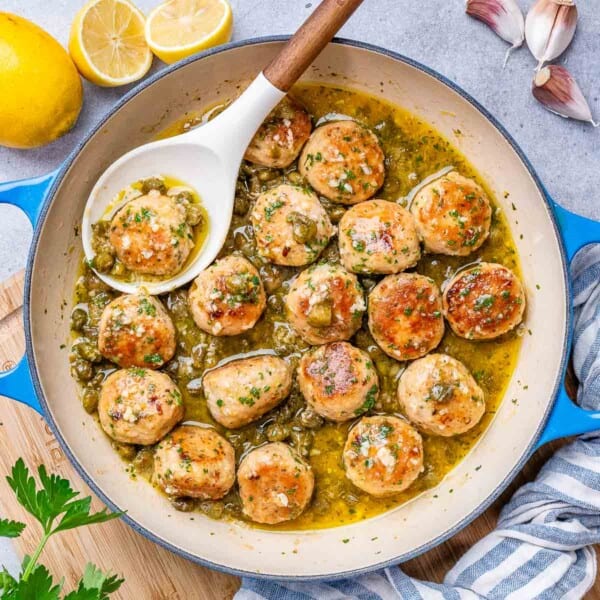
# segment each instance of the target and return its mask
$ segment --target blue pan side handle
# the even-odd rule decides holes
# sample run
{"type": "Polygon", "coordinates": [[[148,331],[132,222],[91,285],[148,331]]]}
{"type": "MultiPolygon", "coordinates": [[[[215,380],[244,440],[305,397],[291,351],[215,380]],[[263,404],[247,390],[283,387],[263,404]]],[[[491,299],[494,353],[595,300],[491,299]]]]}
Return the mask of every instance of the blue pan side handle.
{"type": "Polygon", "coordinates": [[[29,367],[27,356],[25,354],[16,366],[6,371],[0,371],[0,396],[5,396],[14,400],[24,403],[43,415],[43,411],[36,394],[29,367]]]}
{"type": "MultiPolygon", "coordinates": [[[[25,213],[34,227],[39,217],[45,196],[57,175],[57,170],[46,175],[30,179],[0,183],[0,204],[10,204],[18,207],[25,213]]],[[[24,356],[16,366],[0,372],[0,395],[19,401],[33,408],[42,415],[43,413],[35,391],[29,367],[27,356],[24,356]]]]}
{"type": "MultiPolygon", "coordinates": [[[[578,406],[571,400],[562,386],[557,396],[548,421],[537,443],[535,449],[550,441],[561,438],[600,430],[600,411],[588,411],[578,406]]],[[[578,250],[591,243],[600,242],[600,223],[572,213],[563,208],[551,200],[556,217],[561,231],[568,261],[572,260],[578,250]]]]}
{"type": "Polygon", "coordinates": [[[566,251],[568,262],[572,260],[577,251],[586,245],[596,242],[600,242],[600,223],[575,214],[568,211],[554,202],[553,207],[562,235],[566,251]]]}
{"type": "Polygon", "coordinates": [[[549,419],[536,445],[535,451],[541,446],[553,440],[579,434],[595,431],[600,429],[600,411],[589,411],[582,408],[575,404],[569,397],[563,387],[558,394],[549,419]]]}
{"type": "Polygon", "coordinates": [[[48,174],[34,178],[8,182],[0,183],[0,204],[10,204],[18,207],[26,214],[33,226],[37,223],[43,202],[47,192],[57,176],[58,170],[48,174]]]}

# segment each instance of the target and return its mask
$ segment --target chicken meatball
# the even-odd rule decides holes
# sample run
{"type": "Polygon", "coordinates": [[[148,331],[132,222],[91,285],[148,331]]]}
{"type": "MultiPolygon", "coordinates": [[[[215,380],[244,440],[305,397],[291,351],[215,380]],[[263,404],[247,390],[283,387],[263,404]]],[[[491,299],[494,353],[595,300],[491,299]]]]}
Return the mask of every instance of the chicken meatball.
{"type": "Polygon", "coordinates": [[[318,414],[332,421],[342,422],[369,411],[375,404],[379,392],[378,377],[372,362],[368,354],[346,342],[334,342],[309,350],[300,361],[297,374],[298,385],[309,406],[318,414]]]}
{"type": "Polygon", "coordinates": [[[237,478],[244,514],[256,523],[275,524],[294,519],[301,514],[310,501],[314,487],[314,476],[311,468],[294,449],[281,442],[273,442],[260,447],[247,454],[241,462],[238,471],[237,478]]]}
{"type": "Polygon", "coordinates": [[[171,496],[198,498],[204,500],[213,500],[221,498],[226,495],[235,482],[235,452],[230,443],[212,428],[194,425],[183,425],[178,427],[157,445],[154,457],[154,468],[153,479],[165,493],[171,496]]]}
{"type": "Polygon", "coordinates": [[[432,354],[411,363],[402,375],[398,387],[398,401],[406,416],[413,424],[426,433],[448,437],[466,432],[479,422],[485,411],[485,401],[483,392],[465,366],[459,361],[445,354],[432,354]]]}
{"type": "Polygon", "coordinates": [[[409,211],[395,203],[383,200],[371,200],[359,204],[349,209],[342,218],[339,224],[339,246],[341,262],[347,269],[356,273],[379,273],[384,274],[397,273],[415,265],[420,257],[420,244],[413,218],[409,211]]]}
{"type": "Polygon", "coordinates": [[[524,290],[518,277],[509,269],[499,264],[482,262],[455,275],[445,288],[443,298],[445,315],[453,331],[459,336],[474,340],[488,340],[503,335],[520,324],[523,318],[526,302],[524,290]]]}
{"type": "Polygon", "coordinates": [[[442,315],[442,300],[440,291],[432,279],[415,273],[404,273],[385,277],[369,294],[368,324],[373,338],[385,353],[400,361],[413,360],[427,354],[439,344],[444,334],[444,323],[442,315]]]}
{"type": "Polygon", "coordinates": [[[288,320],[305,342],[316,345],[329,342],[349,339],[360,327],[363,314],[366,308],[362,289],[356,277],[338,265],[320,264],[309,268],[301,273],[292,284],[285,300],[288,320]]]}
{"type": "Polygon", "coordinates": [[[164,373],[140,368],[133,367],[128,369],[119,370],[109,375],[103,384],[99,397],[98,412],[101,425],[105,432],[113,439],[122,443],[145,445],[154,444],[168,433],[183,417],[184,411],[181,393],[169,376],[164,373]]]}
{"type": "Polygon", "coordinates": [[[343,450],[343,461],[347,478],[357,487],[375,497],[382,497],[401,492],[410,486],[423,470],[423,447],[421,435],[409,424],[399,417],[387,415],[364,417],[350,430],[343,450]]]}
{"type": "Polygon", "coordinates": [[[354,121],[345,120],[325,124],[314,131],[306,144],[299,160],[299,171],[316,191],[334,202],[345,204],[354,204],[372,197],[383,183],[385,175],[384,162],[384,155],[377,138],[373,132],[354,121]]]}
{"type": "Polygon", "coordinates": [[[176,347],[176,334],[172,320],[159,300],[151,296],[140,294],[119,296],[105,307],[99,323],[98,347],[102,355],[122,367],[134,366],[155,369],[159,368],[173,357],[176,347]]]}
{"type": "Polygon", "coordinates": [[[198,275],[189,290],[188,300],[193,319],[199,328],[214,336],[230,336],[242,333],[253,327],[260,317],[266,306],[266,295],[257,270],[246,258],[236,255],[230,255],[216,262],[198,275]]]}
{"type": "Polygon", "coordinates": [[[292,370],[283,359],[272,355],[261,355],[232,361],[205,374],[203,380],[204,392],[209,410],[216,421],[229,428],[239,428],[257,419],[276,406],[290,394],[292,383],[292,370]]]}
{"type": "Polygon", "coordinates": [[[426,185],[415,195],[410,210],[414,216],[419,233],[424,242],[425,249],[429,252],[457,256],[466,256],[480,247],[486,240],[490,231],[492,211],[489,199],[483,189],[474,181],[461,175],[454,170],[426,185]]]}
{"type": "Polygon", "coordinates": [[[310,117],[306,110],[287,95],[273,110],[257,131],[246,151],[244,158],[252,163],[271,168],[284,168],[289,166],[297,157],[302,147],[310,135],[312,126],[310,117]]]}
{"type": "Polygon", "coordinates": [[[186,219],[185,206],[169,196],[163,195],[157,190],[151,190],[145,195],[136,198],[127,203],[116,213],[111,222],[109,239],[120,261],[132,272],[156,276],[170,276],[180,272],[194,245],[192,230],[186,219]]]}
{"type": "Polygon", "coordinates": [[[250,215],[255,235],[258,252],[261,256],[278,265],[293,266],[302,266],[315,261],[334,233],[334,229],[328,215],[315,194],[304,188],[283,184],[261,194],[257,199],[250,215]]]}

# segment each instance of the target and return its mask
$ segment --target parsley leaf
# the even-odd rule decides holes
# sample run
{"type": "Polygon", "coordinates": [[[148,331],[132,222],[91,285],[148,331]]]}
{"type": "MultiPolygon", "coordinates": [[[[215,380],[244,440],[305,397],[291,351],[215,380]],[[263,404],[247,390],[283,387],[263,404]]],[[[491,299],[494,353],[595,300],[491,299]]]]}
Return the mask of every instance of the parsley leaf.
{"type": "Polygon", "coordinates": [[[6,519],[0,519],[0,537],[17,538],[25,528],[25,524],[23,523],[6,519]]]}

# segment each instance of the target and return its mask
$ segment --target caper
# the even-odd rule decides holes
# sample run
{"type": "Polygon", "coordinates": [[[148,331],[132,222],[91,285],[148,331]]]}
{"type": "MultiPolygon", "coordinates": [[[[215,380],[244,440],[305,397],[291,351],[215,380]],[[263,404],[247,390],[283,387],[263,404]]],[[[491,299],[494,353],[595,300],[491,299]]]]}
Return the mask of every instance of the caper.
{"type": "Polygon", "coordinates": [[[224,510],[224,506],[222,502],[218,501],[204,501],[199,504],[200,510],[208,516],[213,519],[218,519],[222,517],[224,510]]]}
{"type": "Polygon", "coordinates": [[[292,224],[292,235],[295,241],[302,244],[311,242],[317,237],[317,225],[315,221],[309,217],[297,211],[293,211],[287,216],[286,221],[292,224]]]}
{"type": "Polygon", "coordinates": [[[305,408],[299,415],[299,421],[302,426],[311,429],[319,429],[323,424],[323,418],[313,410],[309,408],[305,408]]]}
{"type": "Polygon", "coordinates": [[[277,170],[269,169],[265,169],[259,171],[257,175],[260,182],[267,182],[272,180],[280,176],[280,174],[277,170]]]}
{"type": "Polygon", "coordinates": [[[302,184],[303,180],[303,179],[299,172],[295,171],[294,171],[287,173],[287,178],[290,183],[294,185],[298,185],[302,184]]]}
{"type": "Polygon", "coordinates": [[[267,303],[270,309],[276,313],[281,314],[284,308],[284,304],[282,296],[277,294],[273,294],[268,297],[267,303]]]}
{"type": "Polygon", "coordinates": [[[82,397],[82,404],[87,413],[92,414],[97,410],[98,400],[99,395],[97,390],[88,386],[84,391],[82,397]]]}
{"type": "Polygon", "coordinates": [[[246,215],[249,209],[250,203],[248,198],[240,195],[236,195],[234,201],[234,206],[233,211],[235,215],[242,216],[246,215]]]}
{"type": "Polygon", "coordinates": [[[246,232],[236,231],[233,238],[234,245],[235,249],[241,251],[244,255],[248,257],[253,255],[255,251],[255,242],[253,237],[246,234],[246,232]]]}
{"type": "Polygon", "coordinates": [[[145,447],[138,451],[133,461],[134,466],[136,471],[141,474],[148,475],[152,471],[154,463],[154,450],[150,447],[145,447]]]}
{"type": "Polygon", "coordinates": [[[80,308],[75,308],[71,315],[71,329],[75,331],[81,331],[86,324],[88,319],[87,313],[84,309],[80,308]]]}
{"type": "Polygon", "coordinates": [[[275,422],[269,425],[266,430],[266,438],[271,442],[281,442],[289,438],[291,434],[291,428],[288,424],[284,424],[275,422]]]}
{"type": "Polygon", "coordinates": [[[101,362],[102,356],[97,347],[88,342],[80,342],[73,347],[73,350],[83,359],[90,362],[95,363],[101,362]]]}
{"type": "Polygon", "coordinates": [[[182,203],[193,203],[194,199],[193,194],[189,191],[185,190],[178,193],[175,198],[177,202],[182,203]]]}
{"type": "Polygon", "coordinates": [[[127,269],[124,264],[117,259],[116,259],[113,266],[111,270],[111,274],[114,276],[119,277],[123,277],[127,273],[127,269]]]}
{"type": "Polygon", "coordinates": [[[170,498],[170,502],[174,509],[181,512],[190,512],[195,509],[196,503],[192,498],[180,497],[173,497],[175,498],[170,498]]]}
{"type": "Polygon", "coordinates": [[[306,316],[308,324],[314,327],[326,327],[331,325],[333,317],[333,305],[332,300],[328,298],[315,303],[309,309],[306,316]]]}
{"type": "Polygon", "coordinates": [[[85,360],[78,359],[74,361],[72,365],[72,372],[75,378],[81,381],[89,381],[94,375],[94,371],[91,363],[85,360]]]}
{"type": "Polygon", "coordinates": [[[346,211],[346,209],[344,206],[340,205],[329,204],[329,205],[325,207],[330,219],[332,223],[336,224],[340,221],[346,211]]]}
{"type": "Polygon", "coordinates": [[[293,430],[291,433],[291,444],[297,451],[300,455],[304,457],[308,457],[313,444],[314,438],[313,433],[309,431],[303,430],[299,431],[293,430]]]}
{"type": "Polygon", "coordinates": [[[124,443],[113,441],[112,444],[113,449],[121,456],[121,458],[127,461],[130,461],[134,459],[137,451],[135,446],[131,444],[124,443]]]}
{"type": "Polygon", "coordinates": [[[102,219],[92,224],[92,231],[95,236],[106,236],[109,232],[110,225],[110,221],[102,219]]]}
{"type": "Polygon", "coordinates": [[[204,218],[202,210],[200,206],[196,204],[189,204],[186,209],[186,220],[190,226],[202,226],[203,224],[204,218]]]}
{"type": "Polygon", "coordinates": [[[107,252],[101,252],[94,257],[93,261],[93,265],[96,270],[102,273],[108,272],[113,266],[115,260],[113,255],[107,252]]]}
{"type": "Polygon", "coordinates": [[[165,183],[162,179],[156,177],[152,177],[142,181],[141,188],[143,194],[148,194],[150,191],[155,190],[159,191],[161,194],[165,194],[167,190],[165,183]]]}

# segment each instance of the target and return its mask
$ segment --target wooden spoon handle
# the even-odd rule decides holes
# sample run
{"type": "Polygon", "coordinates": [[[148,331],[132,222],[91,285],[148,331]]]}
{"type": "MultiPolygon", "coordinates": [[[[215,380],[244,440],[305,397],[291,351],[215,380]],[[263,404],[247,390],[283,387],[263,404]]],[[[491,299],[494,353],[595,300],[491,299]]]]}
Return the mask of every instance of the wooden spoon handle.
{"type": "Polygon", "coordinates": [[[339,30],[364,0],[322,0],[322,2],[287,43],[281,51],[264,70],[265,77],[275,86],[282,91],[287,92],[339,30]]]}

